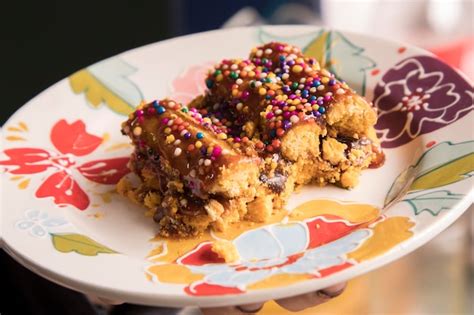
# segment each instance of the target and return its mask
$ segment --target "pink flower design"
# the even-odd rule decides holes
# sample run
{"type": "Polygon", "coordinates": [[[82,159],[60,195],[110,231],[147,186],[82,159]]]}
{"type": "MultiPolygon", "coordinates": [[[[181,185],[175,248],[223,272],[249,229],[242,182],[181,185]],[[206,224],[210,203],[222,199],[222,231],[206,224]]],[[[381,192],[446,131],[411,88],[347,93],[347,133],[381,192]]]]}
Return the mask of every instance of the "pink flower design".
{"type": "Polygon", "coordinates": [[[189,103],[192,99],[201,94],[203,94],[206,89],[205,80],[208,70],[216,63],[212,62],[207,62],[201,65],[194,65],[186,69],[176,78],[172,81],[171,86],[171,92],[170,97],[175,100],[184,104],[189,103]]]}
{"type": "Polygon", "coordinates": [[[0,165],[4,165],[10,174],[22,175],[42,173],[49,169],[54,169],[53,174],[48,176],[36,190],[35,196],[39,198],[52,197],[55,204],[59,206],[72,206],[80,210],[84,210],[90,205],[90,199],[74,178],[72,174],[73,168],[89,180],[101,184],[115,184],[123,176],[129,172],[127,165],[129,158],[125,157],[90,161],[77,166],[75,157],[85,156],[95,151],[102,142],[102,138],[86,132],[85,124],[80,120],[70,124],[64,120],[60,120],[52,128],[50,138],[52,143],[58,152],[54,152],[39,148],[20,148],[6,149],[4,152],[8,159],[0,161],[0,165]]]}

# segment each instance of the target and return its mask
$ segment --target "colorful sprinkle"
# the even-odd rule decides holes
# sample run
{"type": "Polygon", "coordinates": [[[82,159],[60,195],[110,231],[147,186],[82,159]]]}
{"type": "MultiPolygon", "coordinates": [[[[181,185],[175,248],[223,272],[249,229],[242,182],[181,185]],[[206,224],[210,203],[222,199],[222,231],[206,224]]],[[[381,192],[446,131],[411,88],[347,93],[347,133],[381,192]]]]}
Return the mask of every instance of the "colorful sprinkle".
{"type": "Polygon", "coordinates": [[[140,136],[142,133],[142,128],[139,126],[135,127],[133,130],[133,134],[136,136],[140,136]]]}
{"type": "Polygon", "coordinates": [[[294,115],[290,117],[290,121],[294,124],[298,122],[300,120],[298,116],[296,115],[294,115]]]}
{"type": "MultiPolygon", "coordinates": [[[[323,119],[335,96],[348,93],[351,91],[344,82],[338,80],[327,70],[320,70],[318,62],[312,58],[303,58],[300,50],[288,45],[270,43],[252,51],[250,59],[225,59],[209,73],[205,81],[207,87],[216,98],[208,105],[203,108],[187,108],[171,100],[155,101],[151,104],[139,106],[132,116],[138,123],[148,116],[160,115],[167,116],[159,120],[164,128],[166,142],[177,147],[170,149],[176,154],[182,154],[181,148],[187,152],[197,152],[204,155],[200,165],[211,165],[223,152],[223,148],[210,141],[211,145],[205,147],[201,141],[205,135],[204,129],[209,130],[217,139],[225,141],[236,149],[244,149],[250,144],[254,145],[256,150],[274,153],[281,149],[281,140],[291,127],[304,120],[313,119],[323,119]],[[171,109],[178,110],[187,115],[204,128],[201,132],[190,132],[192,127],[183,114],[175,115],[162,115],[171,109]],[[263,129],[243,128],[246,124],[246,115],[253,117],[263,118],[263,129]]],[[[205,170],[201,167],[196,169],[194,173],[204,174],[205,170]]],[[[140,129],[133,129],[133,133],[141,133],[141,126],[140,129]]]]}
{"type": "Polygon", "coordinates": [[[220,156],[222,152],[222,148],[218,145],[214,146],[212,153],[212,156],[217,158],[218,157],[220,156]]]}
{"type": "Polygon", "coordinates": [[[345,93],[345,90],[341,88],[340,88],[336,90],[336,94],[341,95],[345,93]]]}
{"type": "Polygon", "coordinates": [[[292,68],[292,72],[297,73],[298,73],[302,72],[303,68],[301,65],[294,65],[292,68]]]}

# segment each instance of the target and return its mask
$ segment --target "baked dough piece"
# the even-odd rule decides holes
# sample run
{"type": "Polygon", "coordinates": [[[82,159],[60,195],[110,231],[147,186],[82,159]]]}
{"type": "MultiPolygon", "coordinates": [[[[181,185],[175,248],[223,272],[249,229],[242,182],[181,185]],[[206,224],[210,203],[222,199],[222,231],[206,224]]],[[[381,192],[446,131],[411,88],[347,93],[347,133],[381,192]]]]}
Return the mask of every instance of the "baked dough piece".
{"type": "Polygon", "coordinates": [[[383,164],[383,156],[373,127],[376,123],[377,115],[372,105],[328,71],[320,68],[316,59],[305,57],[297,47],[281,43],[271,43],[252,49],[248,59],[227,59],[215,66],[205,79],[208,90],[186,106],[168,99],[140,105],[122,126],[122,132],[130,137],[135,148],[130,164],[131,170],[141,178],[141,184],[133,186],[125,179],[119,183],[119,192],[136,202],[147,207],[160,227],[160,234],[169,237],[187,237],[197,235],[210,228],[223,231],[229,224],[243,220],[266,222],[273,213],[282,209],[296,186],[312,182],[320,185],[335,184],[345,188],[356,187],[361,170],[383,164]]]}

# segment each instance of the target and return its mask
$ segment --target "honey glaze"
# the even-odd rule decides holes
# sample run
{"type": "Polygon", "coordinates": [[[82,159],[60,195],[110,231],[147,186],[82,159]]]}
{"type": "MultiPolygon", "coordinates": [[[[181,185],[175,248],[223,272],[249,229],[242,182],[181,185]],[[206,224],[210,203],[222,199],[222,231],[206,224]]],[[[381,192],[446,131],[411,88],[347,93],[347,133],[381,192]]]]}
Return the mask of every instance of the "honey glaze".
{"type": "Polygon", "coordinates": [[[168,163],[182,175],[198,181],[205,188],[211,185],[220,172],[222,166],[239,163],[254,164],[256,155],[251,146],[242,145],[236,146],[227,141],[226,127],[216,125],[205,118],[194,109],[189,109],[173,101],[167,100],[145,104],[135,112],[133,119],[129,119],[124,127],[124,132],[133,134],[132,140],[140,154],[144,156],[153,154],[153,159],[158,163],[160,158],[168,163]]]}
{"type": "Polygon", "coordinates": [[[373,169],[374,168],[378,168],[384,165],[386,158],[384,153],[379,146],[372,145],[372,150],[375,156],[372,160],[371,165],[370,163],[369,168],[373,169]]]}
{"type": "Polygon", "coordinates": [[[347,203],[342,203],[337,201],[321,199],[309,201],[300,205],[291,211],[287,211],[283,210],[273,214],[267,222],[261,223],[245,221],[230,224],[224,231],[207,231],[197,237],[181,239],[164,238],[159,236],[155,237],[150,241],[158,243],[155,249],[150,252],[148,259],[153,262],[165,262],[172,263],[184,255],[195,249],[204,243],[223,239],[233,241],[246,232],[275,224],[289,226],[293,223],[296,223],[320,216],[327,216],[333,218],[337,218],[345,221],[350,225],[357,225],[361,226],[365,223],[372,222],[380,216],[380,211],[377,207],[365,204],[347,203]]]}

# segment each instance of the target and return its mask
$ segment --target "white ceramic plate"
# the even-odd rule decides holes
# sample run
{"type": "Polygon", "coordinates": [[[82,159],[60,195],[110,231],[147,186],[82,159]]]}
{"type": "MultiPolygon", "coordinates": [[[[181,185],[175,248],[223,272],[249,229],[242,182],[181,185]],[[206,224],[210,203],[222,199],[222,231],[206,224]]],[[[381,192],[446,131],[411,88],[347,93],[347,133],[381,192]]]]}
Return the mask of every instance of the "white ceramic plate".
{"type": "Polygon", "coordinates": [[[248,303],[290,296],[316,290],[360,275],[406,255],[432,238],[458,218],[472,202],[472,178],[474,155],[472,85],[460,74],[421,49],[368,36],[304,26],[280,26],[259,28],[241,28],[203,33],[169,40],[129,51],[80,70],[40,94],[15,113],[3,127],[0,166],[2,170],[1,234],[4,249],[23,265],[50,280],[80,291],[111,299],[151,305],[178,306],[190,305],[211,306],[248,303]],[[283,41],[301,46],[306,53],[326,62],[330,69],[371,100],[379,109],[378,129],[388,159],[382,168],[365,171],[358,187],[350,191],[334,187],[305,187],[291,198],[287,208],[293,213],[283,221],[264,226],[256,225],[247,231],[230,237],[243,259],[238,263],[229,266],[209,254],[209,241],[220,235],[206,235],[198,240],[179,242],[153,240],[157,228],[145,211],[114,193],[114,184],[127,170],[125,165],[131,150],[126,138],[120,134],[120,124],[139,101],[169,96],[185,102],[204,90],[204,75],[208,67],[226,57],[245,57],[252,47],[273,40],[283,41]]]}

